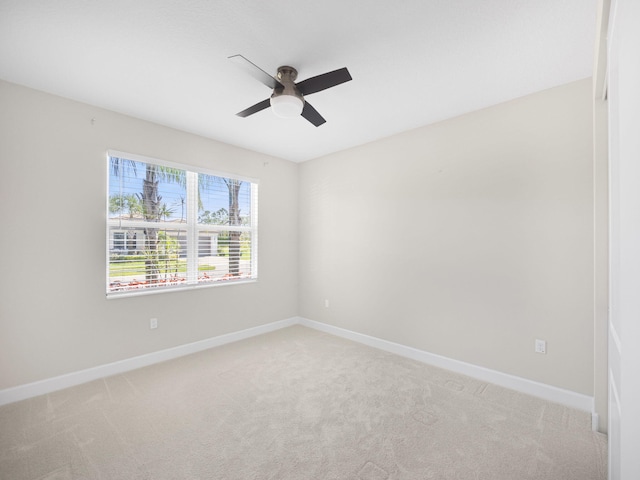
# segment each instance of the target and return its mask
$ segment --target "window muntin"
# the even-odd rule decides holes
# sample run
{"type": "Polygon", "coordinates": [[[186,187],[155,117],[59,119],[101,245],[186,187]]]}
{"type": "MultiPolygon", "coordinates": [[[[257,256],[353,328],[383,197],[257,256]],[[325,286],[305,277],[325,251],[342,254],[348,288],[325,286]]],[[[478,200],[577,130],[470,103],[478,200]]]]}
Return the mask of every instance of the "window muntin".
{"type": "Polygon", "coordinates": [[[257,181],[195,170],[188,167],[124,153],[110,152],[108,156],[107,239],[107,296],[146,293],[251,280],[257,279],[257,181]]]}

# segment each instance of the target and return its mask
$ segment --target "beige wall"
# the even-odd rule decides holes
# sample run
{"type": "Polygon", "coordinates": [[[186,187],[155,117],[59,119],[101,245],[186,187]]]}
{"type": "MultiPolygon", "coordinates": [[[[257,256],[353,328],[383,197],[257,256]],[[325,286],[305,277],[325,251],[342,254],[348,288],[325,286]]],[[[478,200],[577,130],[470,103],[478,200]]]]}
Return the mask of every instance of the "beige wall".
{"type": "Polygon", "coordinates": [[[0,160],[3,168],[0,177],[0,201],[2,269],[0,280],[0,389],[11,387],[295,316],[297,312],[297,165],[110,112],[0,81],[0,160]],[[105,268],[106,152],[108,148],[260,179],[259,281],[255,283],[111,300],[105,300],[105,268]],[[149,318],[159,318],[159,329],[149,330],[149,318]]]}
{"type": "Polygon", "coordinates": [[[300,168],[300,316],[588,395],[594,395],[594,322],[592,88],[589,78],[302,164],[300,168]],[[548,354],[534,354],[534,339],[546,339],[548,354]]]}

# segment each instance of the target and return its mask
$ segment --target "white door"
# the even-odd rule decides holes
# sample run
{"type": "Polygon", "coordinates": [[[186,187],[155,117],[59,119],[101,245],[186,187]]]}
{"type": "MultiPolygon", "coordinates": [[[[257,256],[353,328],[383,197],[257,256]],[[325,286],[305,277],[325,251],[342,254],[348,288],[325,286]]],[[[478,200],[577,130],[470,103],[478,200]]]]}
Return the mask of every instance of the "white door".
{"type": "Polygon", "coordinates": [[[609,348],[609,480],[640,480],[640,0],[613,0],[611,6],[608,40],[608,74],[610,189],[610,291],[609,348]]]}

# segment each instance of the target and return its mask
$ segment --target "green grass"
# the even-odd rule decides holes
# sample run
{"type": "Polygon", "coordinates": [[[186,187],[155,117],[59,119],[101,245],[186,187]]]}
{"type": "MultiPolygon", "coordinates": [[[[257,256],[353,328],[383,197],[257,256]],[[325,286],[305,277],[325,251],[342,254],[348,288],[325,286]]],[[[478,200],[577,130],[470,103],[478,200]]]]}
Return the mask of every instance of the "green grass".
{"type": "MultiPolygon", "coordinates": [[[[145,276],[145,261],[121,262],[110,262],[109,277],[124,276],[145,276]]],[[[158,266],[160,274],[165,274],[182,273],[186,272],[186,260],[180,260],[176,261],[170,261],[166,263],[161,261],[158,266]]],[[[198,271],[213,271],[216,267],[212,265],[203,264],[198,267],[198,271]]]]}

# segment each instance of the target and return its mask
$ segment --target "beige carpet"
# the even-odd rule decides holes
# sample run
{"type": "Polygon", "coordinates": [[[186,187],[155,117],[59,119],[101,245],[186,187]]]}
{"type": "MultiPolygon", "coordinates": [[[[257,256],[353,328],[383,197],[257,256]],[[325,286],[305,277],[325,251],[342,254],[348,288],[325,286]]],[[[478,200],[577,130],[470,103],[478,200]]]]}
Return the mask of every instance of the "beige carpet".
{"type": "Polygon", "coordinates": [[[606,436],[590,431],[590,415],[299,326],[294,327],[0,408],[0,477],[4,480],[41,479],[343,479],[377,480],[394,479],[516,480],[525,479],[583,480],[606,478],[606,436]]]}

